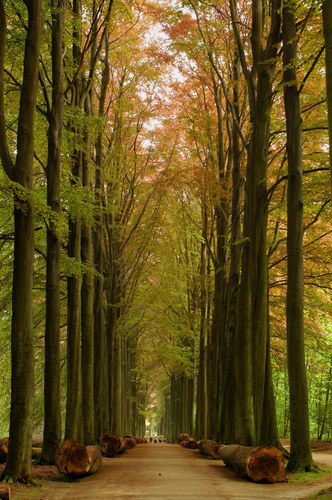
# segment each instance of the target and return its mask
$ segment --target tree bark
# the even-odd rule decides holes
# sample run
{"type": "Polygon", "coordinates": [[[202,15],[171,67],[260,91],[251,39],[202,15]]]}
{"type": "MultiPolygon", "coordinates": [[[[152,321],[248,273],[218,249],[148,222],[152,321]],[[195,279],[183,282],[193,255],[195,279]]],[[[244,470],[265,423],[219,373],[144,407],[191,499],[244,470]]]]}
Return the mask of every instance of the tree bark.
{"type": "Polygon", "coordinates": [[[31,199],[34,144],[34,122],[38,84],[39,57],[42,23],[42,1],[38,0],[25,2],[28,12],[27,34],[25,43],[23,80],[21,90],[17,138],[17,152],[15,165],[11,159],[6,138],[3,92],[4,88],[4,64],[6,37],[5,3],[1,0],[0,5],[0,94],[0,149],[1,161],[6,172],[19,187],[14,196],[14,207],[15,233],[12,307],[11,350],[12,375],[11,384],[11,403],[9,445],[7,463],[1,479],[8,481],[16,481],[21,474],[31,474],[31,449],[34,382],[34,351],[32,301],[33,268],[34,254],[34,221],[31,199]]]}
{"type": "Polygon", "coordinates": [[[287,355],[289,382],[291,451],[287,469],[291,471],[300,470],[310,470],[314,468],[311,451],[310,442],[309,416],[304,339],[303,294],[304,285],[303,270],[303,210],[302,187],[302,125],[299,95],[297,87],[297,43],[295,14],[291,4],[286,4],[283,9],[283,40],[284,94],[287,136],[288,180],[287,211],[288,222],[287,229],[287,305],[286,309],[287,321],[287,355]]]}
{"type": "Polygon", "coordinates": [[[60,210],[60,179],[61,157],[61,142],[64,100],[63,95],[63,72],[62,49],[62,39],[64,24],[65,4],[64,0],[52,0],[51,5],[53,10],[52,27],[52,79],[53,83],[52,94],[52,107],[48,113],[49,128],[48,133],[48,158],[46,171],[47,177],[47,202],[54,215],[49,222],[47,229],[46,313],[45,334],[44,400],[44,434],[42,452],[38,463],[49,464],[54,464],[56,454],[61,442],[61,414],[60,391],[60,243],[57,225],[57,220],[60,210]]]}

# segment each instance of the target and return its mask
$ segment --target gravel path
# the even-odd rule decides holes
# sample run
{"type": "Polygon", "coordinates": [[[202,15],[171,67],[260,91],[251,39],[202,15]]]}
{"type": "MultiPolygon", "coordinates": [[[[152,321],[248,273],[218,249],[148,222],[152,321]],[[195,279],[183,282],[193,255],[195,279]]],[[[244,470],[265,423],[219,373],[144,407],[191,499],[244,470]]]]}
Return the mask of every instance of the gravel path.
{"type": "MultiPolygon", "coordinates": [[[[287,483],[275,484],[256,484],[243,480],[225,466],[222,461],[216,461],[206,458],[195,451],[182,448],[178,445],[164,444],[140,445],[121,456],[110,459],[103,458],[103,468],[95,475],[72,482],[55,481],[47,492],[43,492],[39,499],[46,500],[83,499],[88,500],[111,499],[134,499],[155,500],[159,499],[170,500],[181,498],[186,498],[191,500],[216,499],[254,499],[258,500],[273,499],[301,499],[324,488],[332,487],[332,475],[327,480],[302,484],[287,483]]],[[[315,454],[315,461],[322,466],[332,466],[332,454],[315,454]]]]}

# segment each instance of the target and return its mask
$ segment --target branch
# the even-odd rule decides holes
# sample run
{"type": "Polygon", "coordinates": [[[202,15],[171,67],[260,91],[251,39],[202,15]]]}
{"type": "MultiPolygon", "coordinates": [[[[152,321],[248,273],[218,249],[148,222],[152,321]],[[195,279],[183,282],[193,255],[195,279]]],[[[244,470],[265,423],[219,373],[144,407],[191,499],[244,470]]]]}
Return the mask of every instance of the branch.
{"type": "Polygon", "coordinates": [[[326,205],[328,205],[331,200],[331,198],[330,198],[326,200],[320,208],[313,220],[307,224],[304,228],[304,232],[305,231],[314,224],[318,220],[320,215],[324,209],[326,205]]]}
{"type": "Polygon", "coordinates": [[[306,74],[303,79],[298,91],[298,93],[301,93],[302,90],[306,81],[307,80],[314,69],[317,63],[325,49],[325,45],[323,45],[318,52],[311,66],[306,74]]]}

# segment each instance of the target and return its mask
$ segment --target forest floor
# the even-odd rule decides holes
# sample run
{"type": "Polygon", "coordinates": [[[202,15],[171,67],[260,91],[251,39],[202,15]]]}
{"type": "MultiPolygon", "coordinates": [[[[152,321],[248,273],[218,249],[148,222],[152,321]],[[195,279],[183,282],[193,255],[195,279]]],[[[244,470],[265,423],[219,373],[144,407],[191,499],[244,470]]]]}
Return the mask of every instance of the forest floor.
{"type": "Polygon", "coordinates": [[[327,491],[320,499],[332,499],[332,443],[321,446],[324,450],[312,453],[316,464],[323,469],[319,474],[298,475],[288,478],[288,482],[276,484],[256,484],[240,478],[220,461],[216,461],[203,456],[196,450],[189,450],[173,444],[150,444],[139,446],[111,459],[103,458],[103,466],[96,474],[77,480],[66,480],[57,476],[54,467],[34,467],[34,473],[41,483],[40,487],[17,485],[13,486],[11,499],[16,500],[49,500],[80,499],[84,500],[117,499],[172,500],[178,498],[186,498],[191,500],[214,499],[253,499],[257,500],[274,499],[303,499],[316,497],[318,492],[327,491]]]}

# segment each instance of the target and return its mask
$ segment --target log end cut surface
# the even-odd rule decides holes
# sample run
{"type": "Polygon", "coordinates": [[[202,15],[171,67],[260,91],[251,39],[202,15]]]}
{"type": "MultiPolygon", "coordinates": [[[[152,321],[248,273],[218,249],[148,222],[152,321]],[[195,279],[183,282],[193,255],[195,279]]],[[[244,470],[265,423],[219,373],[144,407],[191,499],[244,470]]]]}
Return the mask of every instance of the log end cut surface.
{"type": "Polygon", "coordinates": [[[85,446],[76,441],[70,440],[66,440],[59,449],[56,459],[56,465],[60,473],[72,475],[81,476],[95,472],[100,466],[102,457],[99,449],[95,446],[85,446]]]}
{"type": "Polygon", "coordinates": [[[285,482],[286,472],[284,465],[284,458],[282,452],[276,448],[271,446],[272,447],[264,447],[256,449],[248,458],[247,464],[248,476],[255,482],[265,480],[272,483],[281,482],[285,482]]]}

